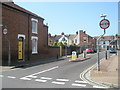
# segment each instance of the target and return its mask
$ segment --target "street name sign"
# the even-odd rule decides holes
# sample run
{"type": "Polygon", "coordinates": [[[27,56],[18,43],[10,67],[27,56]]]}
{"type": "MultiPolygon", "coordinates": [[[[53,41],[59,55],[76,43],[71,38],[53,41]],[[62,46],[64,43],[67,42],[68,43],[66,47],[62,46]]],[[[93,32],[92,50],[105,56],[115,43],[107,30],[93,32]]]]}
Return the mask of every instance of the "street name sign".
{"type": "Polygon", "coordinates": [[[100,26],[100,28],[105,29],[107,29],[110,25],[110,21],[106,19],[102,19],[99,24],[100,26]]]}

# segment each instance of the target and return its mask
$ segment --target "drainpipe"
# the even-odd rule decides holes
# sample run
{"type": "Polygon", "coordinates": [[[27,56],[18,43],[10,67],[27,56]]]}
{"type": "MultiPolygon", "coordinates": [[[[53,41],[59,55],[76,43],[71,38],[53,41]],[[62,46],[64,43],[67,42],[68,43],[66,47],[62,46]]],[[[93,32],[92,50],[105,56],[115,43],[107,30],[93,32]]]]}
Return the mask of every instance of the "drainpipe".
{"type": "Polygon", "coordinates": [[[28,60],[30,60],[30,49],[29,51],[30,47],[30,28],[29,30],[30,24],[29,26],[30,15],[28,13],[28,60]]]}

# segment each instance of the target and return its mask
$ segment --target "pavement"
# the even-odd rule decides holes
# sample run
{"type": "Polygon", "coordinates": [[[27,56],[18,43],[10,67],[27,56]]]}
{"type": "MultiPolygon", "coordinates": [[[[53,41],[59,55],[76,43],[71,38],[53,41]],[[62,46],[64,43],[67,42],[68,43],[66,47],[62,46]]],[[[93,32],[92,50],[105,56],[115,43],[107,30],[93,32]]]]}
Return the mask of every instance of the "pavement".
{"type": "Polygon", "coordinates": [[[102,62],[100,64],[100,71],[97,71],[97,67],[96,67],[92,69],[91,69],[90,73],[90,77],[92,81],[104,84],[108,85],[110,87],[118,87],[118,70],[120,70],[120,66],[118,64],[118,56],[117,55],[113,55],[113,56],[109,58],[106,60],[107,59],[102,60],[102,62]]]}

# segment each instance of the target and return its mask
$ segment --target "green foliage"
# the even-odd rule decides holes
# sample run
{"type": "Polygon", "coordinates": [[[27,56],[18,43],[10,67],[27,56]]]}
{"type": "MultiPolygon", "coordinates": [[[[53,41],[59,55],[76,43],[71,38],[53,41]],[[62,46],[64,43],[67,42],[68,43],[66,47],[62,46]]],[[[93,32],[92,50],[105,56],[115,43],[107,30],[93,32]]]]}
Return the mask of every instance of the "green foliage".
{"type": "Polygon", "coordinates": [[[58,42],[57,45],[58,46],[63,46],[63,43],[62,42],[58,42]]]}
{"type": "Polygon", "coordinates": [[[65,41],[63,45],[66,46],[67,46],[67,43],[65,41]]]}
{"type": "Polygon", "coordinates": [[[74,46],[77,44],[73,43],[70,45],[74,46]]]}
{"type": "Polygon", "coordinates": [[[55,42],[51,45],[54,46],[58,46],[57,43],[58,42],[55,42]]]}

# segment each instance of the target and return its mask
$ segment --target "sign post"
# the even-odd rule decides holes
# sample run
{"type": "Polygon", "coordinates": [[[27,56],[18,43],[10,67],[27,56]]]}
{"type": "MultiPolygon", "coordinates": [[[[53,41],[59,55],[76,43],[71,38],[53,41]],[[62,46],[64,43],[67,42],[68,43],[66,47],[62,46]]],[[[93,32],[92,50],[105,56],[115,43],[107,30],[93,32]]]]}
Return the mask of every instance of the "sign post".
{"type": "Polygon", "coordinates": [[[105,18],[106,16],[108,15],[103,15],[100,17],[104,17],[104,19],[101,20],[99,24],[100,28],[104,29],[104,33],[97,39],[97,70],[100,71],[100,66],[99,53],[99,40],[105,35],[106,31],[105,31],[110,25],[110,21],[106,19],[105,18]]]}
{"type": "MultiPolygon", "coordinates": [[[[8,66],[10,66],[11,62],[11,51],[10,46],[11,48],[10,44],[10,40],[5,36],[6,40],[8,41],[9,48],[8,46],[9,50],[8,48],[8,66]]],[[[5,28],[3,31],[3,34],[6,35],[8,32],[9,31],[5,28]]]]}

